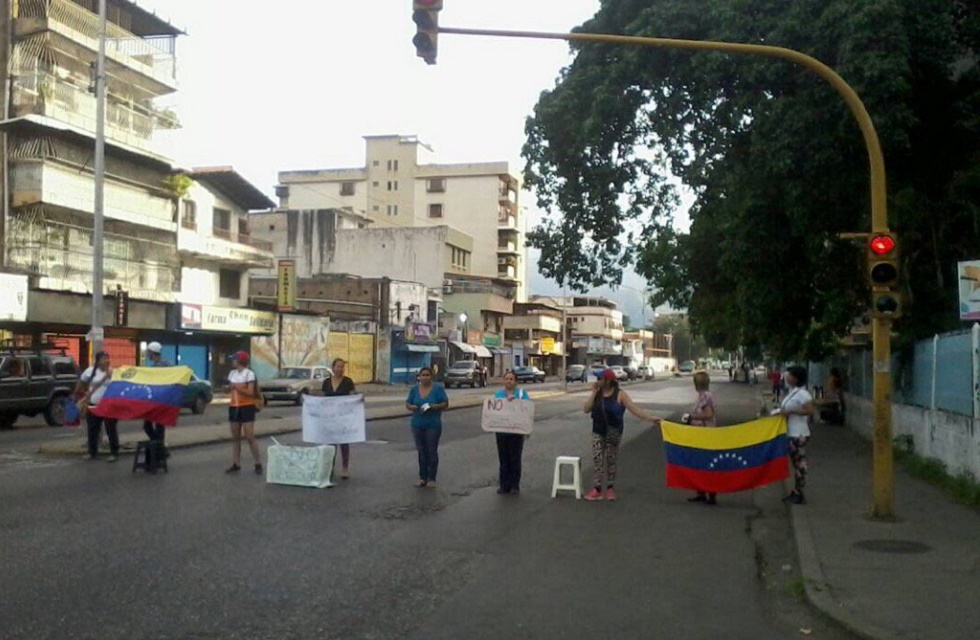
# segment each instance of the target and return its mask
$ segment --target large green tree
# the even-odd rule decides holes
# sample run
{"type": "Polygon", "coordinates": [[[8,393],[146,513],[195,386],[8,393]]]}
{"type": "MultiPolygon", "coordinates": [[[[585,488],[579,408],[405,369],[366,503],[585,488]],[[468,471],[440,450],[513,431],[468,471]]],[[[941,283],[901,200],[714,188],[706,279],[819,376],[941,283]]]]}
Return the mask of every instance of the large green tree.
{"type": "MultiPolygon", "coordinates": [[[[715,346],[757,344],[780,356],[821,355],[866,307],[862,248],[836,240],[839,232],[869,229],[868,160],[857,125],[834,90],[804,69],[782,61],[664,49],[582,44],[552,90],[543,93],[527,125],[526,178],[548,216],[530,235],[531,244],[541,249],[543,274],[582,289],[618,281],[624,268],[631,264],[658,289],[653,303],[688,308],[693,326],[715,346]],[[690,231],[677,231],[678,180],[693,197],[690,231]]],[[[980,2],[961,0],[605,0],[595,17],[579,29],[589,32],[772,44],[804,51],[836,69],[862,96],[882,138],[889,175],[890,222],[903,242],[903,275],[907,290],[903,336],[917,336],[956,325],[956,260],[979,257],[980,245],[980,2]]]]}

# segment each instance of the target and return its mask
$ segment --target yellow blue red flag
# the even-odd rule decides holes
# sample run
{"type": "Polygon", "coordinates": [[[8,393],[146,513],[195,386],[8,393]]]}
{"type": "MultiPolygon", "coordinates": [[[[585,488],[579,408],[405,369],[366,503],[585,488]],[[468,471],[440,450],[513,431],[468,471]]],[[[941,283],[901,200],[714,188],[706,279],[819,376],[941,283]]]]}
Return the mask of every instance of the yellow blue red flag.
{"type": "Polygon", "coordinates": [[[106,418],[125,420],[141,419],[168,426],[174,426],[184,403],[185,392],[192,375],[191,369],[185,366],[165,367],[139,367],[126,366],[116,368],[103,396],[92,410],[94,414],[106,418]]]}
{"type": "Polygon", "coordinates": [[[763,486],[786,478],[789,474],[787,424],[785,416],[772,416],[737,425],[725,427],[702,427],[663,422],[662,429],[667,461],[666,473],[668,486],[705,492],[720,493],[735,492],[763,486]]]}

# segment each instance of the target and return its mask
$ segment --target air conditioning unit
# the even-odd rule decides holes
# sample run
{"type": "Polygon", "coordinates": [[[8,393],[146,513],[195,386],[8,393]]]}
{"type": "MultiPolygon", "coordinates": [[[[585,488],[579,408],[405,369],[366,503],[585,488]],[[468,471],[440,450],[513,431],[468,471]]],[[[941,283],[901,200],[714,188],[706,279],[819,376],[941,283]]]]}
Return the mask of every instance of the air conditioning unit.
{"type": "Polygon", "coordinates": [[[443,294],[452,294],[454,282],[450,279],[445,279],[443,286],[443,294]]]}

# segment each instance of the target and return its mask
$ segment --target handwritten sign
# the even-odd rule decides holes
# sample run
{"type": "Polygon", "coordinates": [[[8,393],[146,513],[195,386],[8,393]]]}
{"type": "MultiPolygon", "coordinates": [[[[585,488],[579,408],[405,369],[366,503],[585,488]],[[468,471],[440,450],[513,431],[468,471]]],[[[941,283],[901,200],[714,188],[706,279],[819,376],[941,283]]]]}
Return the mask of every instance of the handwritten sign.
{"type": "Polygon", "coordinates": [[[366,441],[364,398],[361,394],[350,396],[324,397],[306,396],[302,415],[303,437],[304,442],[318,444],[346,444],[366,441]]]}
{"type": "Polygon", "coordinates": [[[330,446],[300,447],[279,445],[268,446],[267,455],[267,469],[266,482],[270,484],[279,484],[315,488],[323,488],[334,486],[331,482],[336,447],[330,446]]]}
{"type": "Polygon", "coordinates": [[[532,401],[526,400],[511,400],[496,398],[489,398],[483,402],[483,408],[481,425],[483,430],[489,432],[513,433],[527,435],[532,432],[534,421],[534,405],[532,401]]]}

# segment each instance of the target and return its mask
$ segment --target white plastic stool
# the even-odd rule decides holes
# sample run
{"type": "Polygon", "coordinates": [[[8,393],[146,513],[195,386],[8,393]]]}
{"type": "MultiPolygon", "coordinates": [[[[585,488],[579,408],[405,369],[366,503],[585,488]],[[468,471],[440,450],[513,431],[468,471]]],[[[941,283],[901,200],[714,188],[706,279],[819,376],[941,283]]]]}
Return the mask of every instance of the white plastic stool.
{"type": "Polygon", "coordinates": [[[576,499],[581,499],[582,495],[581,480],[582,476],[581,471],[581,458],[577,456],[558,456],[556,460],[554,475],[552,494],[552,498],[556,497],[559,490],[575,492],[576,499]],[[561,483],[561,471],[563,466],[571,466],[573,470],[573,484],[561,483]]]}

